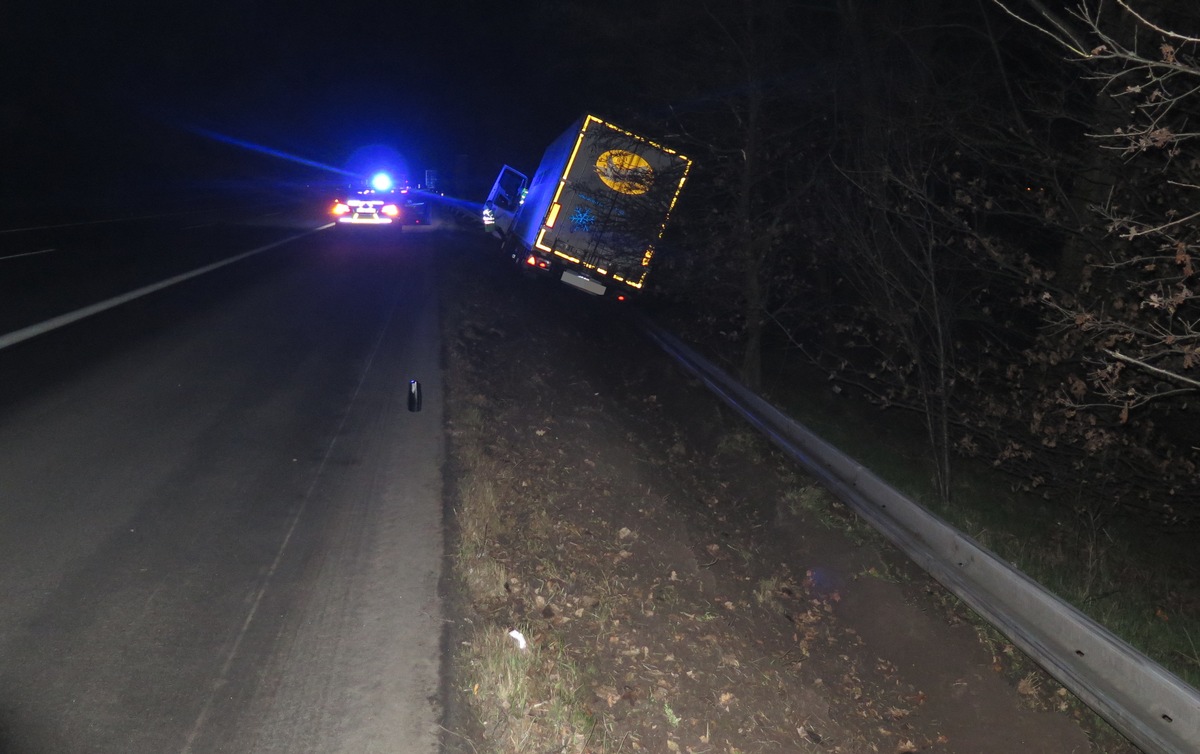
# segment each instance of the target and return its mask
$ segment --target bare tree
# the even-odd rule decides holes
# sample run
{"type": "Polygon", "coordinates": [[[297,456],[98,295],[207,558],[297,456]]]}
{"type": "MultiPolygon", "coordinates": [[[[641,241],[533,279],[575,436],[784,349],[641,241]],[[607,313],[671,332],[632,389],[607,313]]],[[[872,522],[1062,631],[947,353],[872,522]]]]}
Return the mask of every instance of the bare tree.
{"type": "Polygon", "coordinates": [[[992,0],[1000,9],[1058,45],[1111,106],[1097,110],[1087,133],[1097,160],[1106,162],[1109,181],[1104,194],[1089,205],[1094,236],[1104,240],[1085,259],[1077,286],[1041,294],[1048,324],[1043,353],[1077,354],[1087,373],[1075,376],[1054,395],[1046,393],[1040,403],[1061,437],[1083,442],[1098,454],[1119,453],[1126,475],[1143,483],[1141,490],[1126,495],[1170,524],[1200,520],[1199,454],[1193,432],[1200,396],[1200,278],[1197,274],[1197,254],[1200,249],[1200,153],[1194,124],[1200,113],[1199,11],[1193,7],[1168,8],[1157,3],[1116,0],[1115,6],[1089,0],[1058,16],[1036,1],[992,0]]]}
{"type": "MultiPolygon", "coordinates": [[[[740,376],[755,389],[762,383],[762,357],[765,329],[781,307],[788,307],[796,278],[790,274],[802,252],[798,216],[817,175],[807,154],[810,141],[804,137],[814,118],[802,105],[813,97],[813,78],[805,71],[815,60],[797,53],[803,42],[805,10],[776,0],[742,0],[732,3],[699,3],[696,21],[704,40],[697,68],[710,71],[700,79],[710,87],[699,96],[672,104],[673,122],[700,152],[698,159],[709,179],[704,200],[713,211],[697,216],[692,241],[704,260],[706,273],[724,281],[732,295],[721,297],[738,303],[733,330],[741,345],[740,376]],[[722,66],[712,66],[713,52],[720,51],[722,66]]],[[[710,295],[714,286],[703,286],[710,295]]]]}
{"type": "MultiPolygon", "coordinates": [[[[1113,20],[1103,14],[1101,3],[1083,2],[1070,15],[1051,24],[1025,19],[1083,62],[1100,91],[1124,104],[1120,123],[1097,122],[1091,135],[1097,147],[1118,158],[1124,170],[1109,188],[1105,201],[1092,207],[1113,241],[1089,263],[1085,282],[1077,296],[1045,296],[1046,303],[1063,318],[1092,334],[1097,347],[1093,384],[1110,401],[1126,412],[1154,401],[1187,399],[1200,390],[1200,313],[1196,293],[1196,257],[1200,234],[1197,221],[1200,217],[1200,155],[1194,146],[1198,132],[1190,126],[1200,112],[1200,68],[1194,55],[1200,38],[1169,30],[1125,0],[1116,2],[1126,12],[1113,20]]],[[[1013,16],[1016,12],[1000,0],[993,0],[1013,16]]],[[[1054,18],[1044,11],[1041,20],[1054,18]]]]}
{"type": "Polygon", "coordinates": [[[975,6],[948,8],[937,3],[889,6],[889,16],[873,5],[871,14],[856,0],[839,0],[851,62],[837,90],[828,187],[820,214],[837,249],[821,258],[836,263],[844,294],[826,327],[843,335],[820,359],[841,381],[854,383],[881,406],[914,410],[925,420],[936,488],[947,502],[952,492],[952,455],[957,448],[978,448],[978,433],[996,434],[997,427],[977,418],[990,373],[1004,370],[996,355],[1027,345],[1012,335],[1011,317],[1020,308],[1031,277],[1045,282],[1044,266],[1014,244],[1044,222],[1046,188],[1057,185],[1045,143],[1032,136],[1025,114],[1016,104],[1017,86],[997,62],[996,43],[975,6]]]}

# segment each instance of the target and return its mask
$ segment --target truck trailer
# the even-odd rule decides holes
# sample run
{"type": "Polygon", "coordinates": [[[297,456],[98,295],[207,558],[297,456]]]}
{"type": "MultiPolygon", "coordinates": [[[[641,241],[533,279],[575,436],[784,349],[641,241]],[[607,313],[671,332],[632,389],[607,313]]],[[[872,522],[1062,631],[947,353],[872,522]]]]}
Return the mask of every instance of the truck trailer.
{"type": "Polygon", "coordinates": [[[643,289],[654,254],[691,167],[691,160],[679,153],[592,115],[584,116],[550,144],[531,180],[512,167],[504,166],[485,202],[483,213],[484,226],[502,239],[502,250],[525,269],[550,275],[590,294],[624,296],[643,289]]]}

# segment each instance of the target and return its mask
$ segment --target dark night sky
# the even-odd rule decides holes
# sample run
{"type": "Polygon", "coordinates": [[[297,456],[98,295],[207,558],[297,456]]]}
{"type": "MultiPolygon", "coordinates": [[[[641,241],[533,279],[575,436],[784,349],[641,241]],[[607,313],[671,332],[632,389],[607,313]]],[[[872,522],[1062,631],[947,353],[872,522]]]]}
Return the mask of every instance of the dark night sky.
{"type": "Polygon", "coordinates": [[[0,107],[3,195],[54,194],[76,185],[89,192],[139,191],[142,187],[246,176],[318,180],[328,175],[195,135],[194,129],[202,129],[323,163],[343,166],[357,147],[382,143],[404,154],[413,174],[434,166],[446,175],[459,154],[469,154],[472,169],[485,174],[498,162],[535,162],[542,146],[589,105],[585,94],[555,81],[562,68],[552,64],[552,46],[543,43],[547,20],[539,2],[491,4],[447,1],[420,3],[380,0],[345,2],[237,2],[214,0],[205,3],[71,2],[10,4],[0,11],[0,81],[6,94],[0,107]]]}

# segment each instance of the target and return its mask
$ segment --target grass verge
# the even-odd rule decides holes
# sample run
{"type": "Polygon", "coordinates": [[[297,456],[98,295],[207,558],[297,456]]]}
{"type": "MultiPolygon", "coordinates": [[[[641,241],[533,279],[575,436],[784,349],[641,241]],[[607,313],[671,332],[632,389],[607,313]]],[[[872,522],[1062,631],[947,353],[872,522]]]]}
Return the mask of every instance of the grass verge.
{"type": "MultiPolygon", "coordinates": [[[[1040,499],[1014,491],[1006,477],[963,459],[957,464],[954,504],[946,505],[937,500],[922,449],[926,447],[922,428],[896,410],[888,412],[828,392],[828,385],[793,373],[772,388],[774,401],[793,417],[860,462],[897,489],[923,505],[1131,644],[1192,686],[1200,689],[1200,633],[1187,628],[1200,625],[1200,605],[1193,553],[1181,553],[1175,542],[1122,526],[1119,520],[1099,518],[1091,508],[1040,499]],[[856,431],[869,425],[873,432],[856,431]]],[[[792,504],[806,509],[819,510],[823,501],[804,490],[792,504]]]]}

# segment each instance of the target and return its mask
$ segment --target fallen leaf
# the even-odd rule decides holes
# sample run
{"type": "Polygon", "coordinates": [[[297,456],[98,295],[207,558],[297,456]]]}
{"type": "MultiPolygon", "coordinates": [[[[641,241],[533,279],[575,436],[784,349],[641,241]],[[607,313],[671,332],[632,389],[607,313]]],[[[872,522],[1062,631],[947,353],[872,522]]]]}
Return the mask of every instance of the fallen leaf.
{"type": "Polygon", "coordinates": [[[596,696],[605,701],[610,708],[620,701],[621,695],[613,686],[598,686],[595,689],[596,696]]]}

